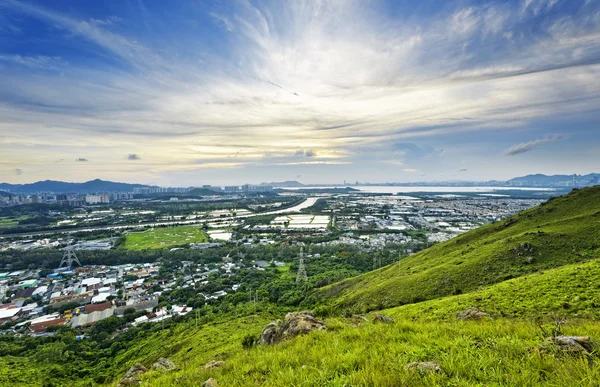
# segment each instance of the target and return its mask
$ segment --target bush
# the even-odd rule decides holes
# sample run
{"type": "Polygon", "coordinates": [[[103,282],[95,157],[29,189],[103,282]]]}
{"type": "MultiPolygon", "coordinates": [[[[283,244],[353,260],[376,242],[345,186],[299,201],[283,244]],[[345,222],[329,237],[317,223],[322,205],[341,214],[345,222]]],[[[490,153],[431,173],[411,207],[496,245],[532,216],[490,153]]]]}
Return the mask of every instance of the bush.
{"type": "Polygon", "coordinates": [[[258,338],[256,335],[251,334],[247,334],[242,340],[242,347],[246,349],[253,347],[258,338]]]}

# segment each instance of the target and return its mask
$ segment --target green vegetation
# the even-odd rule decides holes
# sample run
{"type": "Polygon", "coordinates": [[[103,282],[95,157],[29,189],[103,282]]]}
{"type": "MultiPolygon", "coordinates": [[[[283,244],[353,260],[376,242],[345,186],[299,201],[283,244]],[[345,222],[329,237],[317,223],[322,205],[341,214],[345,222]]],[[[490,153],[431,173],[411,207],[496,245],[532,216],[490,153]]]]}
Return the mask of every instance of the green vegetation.
{"type": "MultiPolygon", "coordinates": [[[[260,247],[244,250],[245,260],[275,259],[287,262],[286,268],[269,267],[264,271],[244,269],[204,286],[231,286],[233,282],[245,284],[237,292],[205,305],[199,291],[209,293],[217,289],[201,288],[165,290],[160,299],[161,305],[186,301],[195,309],[185,317],[175,317],[162,324],[144,324],[118,332],[125,322],[136,315],[130,311],[123,318],[113,317],[89,330],[87,339],[75,341],[75,331],[62,327],[55,336],[38,338],[0,335],[0,385],[72,385],[76,386],[115,385],[121,376],[137,362],[149,368],[160,356],[170,359],[179,367],[173,372],[150,371],[140,376],[144,386],[196,386],[212,376],[222,386],[532,386],[597,386],[600,379],[600,353],[597,348],[586,355],[567,353],[543,346],[549,334],[587,336],[600,343],[600,209],[600,187],[578,190],[498,223],[490,224],[390,265],[397,256],[391,249],[369,254],[346,247],[314,247],[312,253],[320,252],[320,259],[307,259],[308,283],[295,284],[297,248],[260,247]],[[299,336],[271,346],[252,345],[265,325],[285,315],[287,311],[312,308],[318,317],[326,319],[327,330],[299,336]],[[407,364],[422,361],[437,362],[443,372],[422,374],[405,369],[407,364]],[[491,316],[477,321],[457,321],[456,313],[475,306],[491,316]],[[382,309],[396,321],[389,324],[373,322],[373,315],[353,315],[382,309]],[[225,360],[225,366],[207,371],[202,367],[211,360],[225,360]],[[364,274],[379,257],[386,267],[364,274]]],[[[219,261],[229,248],[190,253],[177,251],[162,257],[162,270],[180,270],[181,259],[208,264],[219,261]]],[[[118,251],[145,259],[157,257],[159,253],[118,251]]],[[[12,262],[20,258],[15,255],[7,258],[12,262]]]]}
{"type": "Polygon", "coordinates": [[[123,248],[133,250],[158,249],[188,245],[191,243],[203,243],[208,241],[208,235],[197,226],[178,226],[176,227],[153,228],[142,232],[136,232],[128,233],[124,243],[120,246],[123,248]]]}
{"type": "Polygon", "coordinates": [[[364,275],[335,284],[323,290],[321,296],[329,300],[338,310],[349,309],[355,312],[377,310],[468,292],[496,283],[539,271],[600,257],[600,186],[574,191],[569,195],[551,200],[543,205],[523,212],[497,223],[487,225],[435,246],[402,260],[398,263],[364,275]]]}
{"type": "Polygon", "coordinates": [[[450,320],[456,319],[456,311],[462,311],[468,307],[476,307],[495,317],[528,318],[535,318],[556,316],[600,320],[600,260],[594,260],[586,263],[570,265],[517,278],[493,285],[488,288],[462,295],[454,296],[403,306],[388,310],[384,313],[403,318],[435,320],[441,319],[450,320]]]}
{"type": "MultiPolygon", "coordinates": [[[[274,347],[256,346],[248,350],[243,348],[244,337],[240,337],[240,331],[259,333],[254,324],[261,322],[257,318],[240,325],[238,321],[211,328],[203,333],[189,334],[190,342],[177,353],[169,357],[182,368],[172,373],[149,372],[141,377],[142,381],[153,386],[196,386],[211,376],[224,386],[425,386],[527,386],[536,385],[559,386],[596,386],[600,376],[600,367],[596,364],[590,365],[586,358],[562,356],[537,350],[543,340],[540,329],[531,322],[506,320],[487,322],[458,322],[448,323],[396,321],[393,325],[365,323],[355,327],[356,320],[335,318],[327,321],[328,331],[316,332],[278,344],[274,347]],[[406,371],[405,366],[413,361],[435,361],[443,367],[443,373],[427,375],[406,371]],[[227,364],[221,369],[206,371],[201,367],[212,359],[224,360],[227,364]],[[223,337],[223,332],[236,332],[231,339],[223,337]],[[211,343],[198,347],[210,337],[211,343]],[[230,329],[238,324],[239,329],[230,329]]],[[[566,334],[588,334],[600,338],[600,324],[577,323],[564,328],[566,334]]],[[[154,358],[166,352],[157,346],[158,353],[143,364],[149,365],[154,358]]]]}

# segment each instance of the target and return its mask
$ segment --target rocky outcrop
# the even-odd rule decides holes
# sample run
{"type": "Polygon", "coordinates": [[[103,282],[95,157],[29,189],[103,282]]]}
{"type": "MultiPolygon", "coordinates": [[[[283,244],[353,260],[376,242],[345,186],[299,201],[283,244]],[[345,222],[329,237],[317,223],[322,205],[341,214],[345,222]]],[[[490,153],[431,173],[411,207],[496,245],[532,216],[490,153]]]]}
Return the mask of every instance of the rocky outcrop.
{"type": "Polygon", "coordinates": [[[413,362],[406,365],[405,367],[408,371],[417,372],[421,374],[434,373],[442,373],[442,369],[440,365],[434,362],[413,362]]]}
{"type": "Polygon", "coordinates": [[[146,372],[148,370],[144,366],[138,363],[131,367],[119,382],[117,387],[124,387],[140,385],[141,381],[139,380],[138,376],[146,372]]]}
{"type": "Polygon", "coordinates": [[[212,378],[210,378],[203,382],[201,386],[204,387],[218,387],[218,384],[216,380],[212,378]]]}
{"type": "Polygon", "coordinates": [[[257,343],[263,345],[268,345],[273,344],[288,338],[294,337],[298,335],[308,333],[312,331],[326,329],[325,323],[315,318],[313,313],[308,311],[304,311],[300,312],[294,312],[288,313],[283,321],[278,320],[267,325],[263,330],[259,338],[257,343]]]}
{"type": "Polygon", "coordinates": [[[171,371],[175,369],[176,369],[176,365],[171,361],[167,359],[163,358],[159,358],[152,366],[152,369],[162,371],[171,371]]]}
{"type": "Polygon", "coordinates": [[[561,352],[577,355],[590,355],[596,347],[596,345],[589,336],[559,336],[555,337],[547,338],[542,348],[546,350],[553,348],[558,350],[561,352]]]}
{"type": "Polygon", "coordinates": [[[487,313],[484,312],[477,308],[471,307],[467,307],[464,311],[460,312],[457,312],[456,316],[458,320],[464,320],[462,321],[471,320],[480,320],[486,318],[490,318],[491,316],[487,313]]]}
{"type": "Polygon", "coordinates": [[[384,323],[389,324],[393,323],[393,319],[390,316],[384,315],[380,313],[377,313],[373,315],[372,323],[384,323]]]}
{"type": "Polygon", "coordinates": [[[220,360],[214,361],[216,360],[211,360],[205,365],[203,367],[204,370],[212,370],[220,368],[224,366],[225,366],[226,363],[223,361],[218,361],[220,360]]]}

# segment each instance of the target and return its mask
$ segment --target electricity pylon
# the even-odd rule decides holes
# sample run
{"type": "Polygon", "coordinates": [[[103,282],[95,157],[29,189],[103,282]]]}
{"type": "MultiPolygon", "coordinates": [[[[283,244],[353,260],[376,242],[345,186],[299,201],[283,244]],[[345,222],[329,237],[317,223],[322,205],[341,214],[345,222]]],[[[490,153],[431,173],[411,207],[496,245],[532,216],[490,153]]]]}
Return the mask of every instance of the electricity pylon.
{"type": "Polygon", "coordinates": [[[301,246],[299,258],[299,266],[297,274],[296,283],[306,282],[308,278],[305,265],[303,253],[303,246],[301,246]]]}
{"type": "Polygon", "coordinates": [[[66,266],[70,271],[74,262],[78,264],[78,266],[81,266],[81,264],[71,247],[67,247],[65,250],[59,266],[59,269],[63,267],[63,265],[67,265],[66,266]]]}

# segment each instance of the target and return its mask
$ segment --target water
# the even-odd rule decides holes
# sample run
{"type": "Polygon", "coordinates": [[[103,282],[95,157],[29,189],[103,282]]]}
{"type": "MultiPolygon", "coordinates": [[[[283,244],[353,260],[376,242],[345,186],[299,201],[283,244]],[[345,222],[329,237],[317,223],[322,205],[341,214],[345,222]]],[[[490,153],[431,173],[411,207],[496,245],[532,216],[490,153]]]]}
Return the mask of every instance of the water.
{"type": "MultiPolygon", "coordinates": [[[[436,193],[485,193],[497,191],[517,190],[524,191],[555,191],[555,189],[551,188],[514,187],[474,186],[463,187],[457,186],[348,186],[361,192],[370,193],[386,194],[409,193],[425,192],[436,193]]],[[[294,187],[293,188],[283,187],[281,188],[288,190],[297,190],[321,188],[321,189],[342,188],[344,187],[294,187]]]]}

